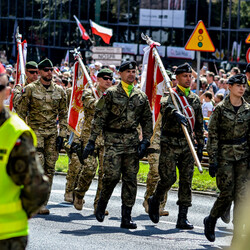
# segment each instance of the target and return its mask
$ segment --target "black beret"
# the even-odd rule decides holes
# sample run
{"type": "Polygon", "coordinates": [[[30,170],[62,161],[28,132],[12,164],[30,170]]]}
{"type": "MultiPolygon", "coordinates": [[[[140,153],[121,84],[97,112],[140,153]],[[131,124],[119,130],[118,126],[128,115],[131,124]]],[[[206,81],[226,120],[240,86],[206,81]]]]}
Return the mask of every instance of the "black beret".
{"type": "Polygon", "coordinates": [[[122,72],[128,69],[136,69],[136,65],[137,65],[135,61],[125,61],[120,65],[119,70],[119,72],[122,72]]]}
{"type": "Polygon", "coordinates": [[[113,71],[107,68],[104,68],[102,69],[98,72],[97,77],[101,77],[106,75],[112,77],[113,77],[113,71]]]}
{"type": "Polygon", "coordinates": [[[184,63],[184,64],[178,66],[175,72],[176,75],[183,73],[192,73],[192,69],[190,65],[188,63],[184,63]]]}
{"type": "Polygon", "coordinates": [[[246,67],[245,73],[246,72],[250,72],[250,63],[248,63],[246,67]]]}
{"type": "Polygon", "coordinates": [[[45,59],[40,62],[39,61],[38,68],[38,69],[42,69],[47,67],[52,68],[53,66],[52,62],[47,58],[45,59]]]}
{"type": "Polygon", "coordinates": [[[28,69],[37,69],[38,67],[37,63],[34,61],[30,61],[26,63],[25,68],[28,69]]]}
{"type": "Polygon", "coordinates": [[[243,74],[239,74],[235,75],[229,78],[228,80],[228,84],[232,85],[235,84],[245,84],[247,83],[247,79],[245,75],[243,74]]]}

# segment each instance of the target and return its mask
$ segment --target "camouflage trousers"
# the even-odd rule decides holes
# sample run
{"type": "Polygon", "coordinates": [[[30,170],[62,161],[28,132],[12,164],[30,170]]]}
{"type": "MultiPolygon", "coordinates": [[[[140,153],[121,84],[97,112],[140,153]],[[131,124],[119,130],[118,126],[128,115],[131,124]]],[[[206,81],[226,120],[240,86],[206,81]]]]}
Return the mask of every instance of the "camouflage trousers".
{"type": "Polygon", "coordinates": [[[248,159],[243,159],[238,161],[234,161],[220,160],[218,163],[218,169],[216,175],[216,180],[217,186],[220,191],[219,197],[218,197],[213,206],[210,213],[211,216],[217,218],[221,217],[224,213],[227,207],[234,201],[233,221],[235,225],[238,220],[238,216],[239,216],[237,212],[240,206],[245,199],[246,195],[247,186],[249,183],[249,174],[250,170],[247,165],[249,164],[248,159]]]}
{"type": "MultiPolygon", "coordinates": [[[[46,134],[46,132],[42,133],[37,131],[35,131],[37,138],[37,153],[42,167],[43,167],[45,175],[48,177],[50,186],[49,194],[50,194],[55,170],[55,165],[59,155],[58,151],[56,149],[56,140],[57,134],[46,134]]],[[[48,200],[49,198],[50,195],[48,195],[48,200]]],[[[49,200],[44,204],[46,205],[48,201],[49,200]]]]}
{"type": "MultiPolygon", "coordinates": [[[[148,198],[154,193],[158,182],[160,178],[158,171],[159,161],[159,152],[155,152],[157,153],[152,153],[148,154],[149,171],[147,176],[146,187],[146,191],[144,195],[144,199],[147,203],[148,198]]],[[[163,210],[167,201],[167,191],[164,196],[164,200],[161,202],[160,206],[163,210]]]]}
{"type": "Polygon", "coordinates": [[[75,189],[74,193],[77,197],[82,199],[85,195],[89,188],[96,173],[97,167],[98,167],[98,163],[99,161],[98,180],[98,185],[96,194],[94,202],[94,209],[96,210],[97,205],[102,187],[103,167],[103,163],[104,147],[99,147],[95,152],[93,156],[91,155],[84,161],[84,165],[82,166],[81,167],[81,171],[79,174],[77,181],[77,185],[75,189]],[[98,162],[97,160],[98,157],[98,162]]]}
{"type": "Polygon", "coordinates": [[[137,174],[139,170],[139,162],[138,153],[130,153],[128,150],[128,153],[120,152],[118,153],[116,148],[112,146],[105,147],[104,166],[103,186],[101,191],[100,198],[103,202],[107,204],[110,198],[115,187],[120,180],[122,175],[122,188],[121,193],[122,205],[125,205],[129,207],[133,206],[135,202],[137,189],[137,174]]]}
{"type": "Polygon", "coordinates": [[[194,168],[194,161],[190,150],[187,144],[181,145],[174,145],[163,142],[161,142],[161,151],[159,159],[159,169],[160,181],[159,181],[154,195],[159,201],[163,201],[165,193],[169,191],[171,187],[176,181],[177,176],[176,175],[176,165],[179,170],[179,183],[178,198],[177,205],[181,205],[189,207],[193,204],[191,204],[192,198],[191,187],[194,168]]]}
{"type": "Polygon", "coordinates": [[[65,192],[68,193],[73,192],[76,186],[77,178],[81,168],[81,164],[78,157],[76,153],[72,153],[71,159],[69,159],[68,169],[66,177],[66,183],[65,192]]]}
{"type": "Polygon", "coordinates": [[[22,237],[18,237],[2,240],[0,240],[0,249],[3,250],[23,250],[25,249],[27,245],[28,237],[26,236],[20,236],[22,237]]]}

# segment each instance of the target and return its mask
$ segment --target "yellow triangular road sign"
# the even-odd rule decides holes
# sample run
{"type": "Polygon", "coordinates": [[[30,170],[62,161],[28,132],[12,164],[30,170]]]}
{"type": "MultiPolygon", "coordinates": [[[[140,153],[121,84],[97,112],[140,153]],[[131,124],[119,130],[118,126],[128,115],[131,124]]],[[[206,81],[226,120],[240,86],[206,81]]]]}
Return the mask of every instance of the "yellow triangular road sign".
{"type": "Polygon", "coordinates": [[[194,30],[185,46],[185,49],[188,50],[200,51],[209,52],[214,52],[215,50],[215,48],[208,33],[204,24],[202,20],[200,20],[194,30]]]}
{"type": "Polygon", "coordinates": [[[250,41],[250,32],[247,38],[246,37],[245,43],[248,43],[249,45],[250,41]]]}

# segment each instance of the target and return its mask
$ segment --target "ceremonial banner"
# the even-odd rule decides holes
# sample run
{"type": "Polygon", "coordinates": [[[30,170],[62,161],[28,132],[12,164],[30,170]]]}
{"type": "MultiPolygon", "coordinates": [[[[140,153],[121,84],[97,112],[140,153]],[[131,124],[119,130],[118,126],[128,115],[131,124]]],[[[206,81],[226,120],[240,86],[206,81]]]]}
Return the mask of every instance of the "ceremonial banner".
{"type": "Polygon", "coordinates": [[[82,37],[82,39],[86,40],[90,39],[86,31],[80,22],[74,14],[73,18],[74,17],[76,21],[82,37]]]}
{"type": "MultiPolygon", "coordinates": [[[[16,68],[16,73],[15,84],[13,88],[16,88],[14,87],[18,84],[21,84],[22,86],[22,83],[20,83],[21,68],[20,67],[20,59],[19,53],[18,51],[16,68]]],[[[24,67],[26,63],[27,51],[27,41],[25,40],[21,43],[22,47],[22,50],[23,58],[21,58],[23,61],[23,63],[24,67]]],[[[14,94],[13,90],[11,96],[10,101],[10,103],[9,108],[11,112],[13,108],[13,98],[14,94]]],[[[18,48],[16,49],[18,50],[18,48]]]]}
{"type": "Polygon", "coordinates": [[[91,30],[92,28],[92,33],[97,35],[101,37],[105,43],[109,44],[110,42],[110,40],[113,35],[113,29],[107,28],[100,25],[99,25],[91,20],[90,19],[91,30]]]}
{"type": "Polygon", "coordinates": [[[167,89],[163,76],[160,70],[159,65],[155,59],[154,55],[153,54],[153,49],[155,45],[151,46],[147,46],[144,50],[143,66],[142,70],[141,85],[141,89],[147,94],[153,115],[153,124],[155,125],[156,122],[160,111],[160,100],[164,93],[167,89]]]}
{"type": "Polygon", "coordinates": [[[73,131],[77,136],[80,136],[81,131],[83,123],[84,116],[83,105],[81,98],[82,98],[82,93],[83,91],[86,87],[88,81],[81,68],[78,61],[74,65],[74,76],[72,90],[71,98],[69,107],[68,116],[68,123],[69,129],[73,131]]]}

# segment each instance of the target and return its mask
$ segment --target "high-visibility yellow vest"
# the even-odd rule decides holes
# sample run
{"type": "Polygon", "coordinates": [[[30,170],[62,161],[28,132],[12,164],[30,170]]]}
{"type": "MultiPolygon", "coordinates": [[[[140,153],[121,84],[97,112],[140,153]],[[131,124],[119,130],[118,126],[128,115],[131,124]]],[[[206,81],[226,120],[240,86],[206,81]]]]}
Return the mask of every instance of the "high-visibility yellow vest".
{"type": "Polygon", "coordinates": [[[5,121],[0,128],[0,240],[16,237],[24,236],[28,235],[28,219],[26,214],[22,207],[20,196],[21,191],[22,187],[15,184],[7,173],[6,169],[10,154],[15,145],[17,140],[23,133],[27,131],[31,133],[35,146],[37,142],[35,134],[27,124],[21,119],[17,115],[13,113],[10,118],[5,121]]]}

